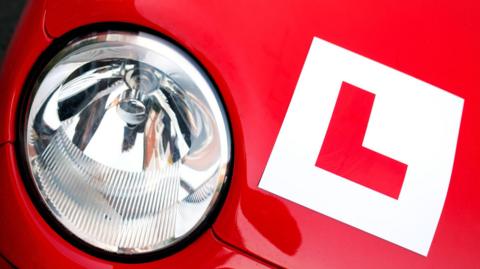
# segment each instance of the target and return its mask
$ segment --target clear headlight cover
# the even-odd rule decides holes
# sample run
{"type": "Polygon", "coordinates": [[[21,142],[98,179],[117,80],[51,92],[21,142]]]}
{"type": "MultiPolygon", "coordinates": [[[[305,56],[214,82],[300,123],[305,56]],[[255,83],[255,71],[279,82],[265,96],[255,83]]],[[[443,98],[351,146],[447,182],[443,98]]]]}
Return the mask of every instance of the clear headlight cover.
{"type": "Polygon", "coordinates": [[[204,221],[217,201],[229,168],[231,143],[225,112],[212,84],[208,78],[190,57],[170,42],[145,33],[103,32],[71,42],[52,59],[42,72],[35,84],[27,106],[23,146],[33,182],[45,205],[57,221],[78,238],[95,247],[117,254],[148,253],[168,247],[187,237],[204,221]]]}

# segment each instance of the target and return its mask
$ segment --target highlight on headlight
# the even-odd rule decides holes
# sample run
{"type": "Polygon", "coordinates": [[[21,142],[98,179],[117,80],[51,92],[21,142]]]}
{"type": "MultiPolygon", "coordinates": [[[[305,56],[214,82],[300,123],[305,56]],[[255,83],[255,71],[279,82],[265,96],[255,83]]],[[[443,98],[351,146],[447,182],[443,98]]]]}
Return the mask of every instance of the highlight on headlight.
{"type": "Polygon", "coordinates": [[[141,254],[163,249],[184,239],[199,227],[212,210],[227,179],[231,155],[231,141],[225,112],[213,85],[198,65],[185,53],[172,43],[151,34],[112,31],[93,34],[71,42],[48,63],[35,83],[27,105],[22,144],[31,177],[44,205],[55,219],[71,233],[91,246],[116,254],[141,254]]]}

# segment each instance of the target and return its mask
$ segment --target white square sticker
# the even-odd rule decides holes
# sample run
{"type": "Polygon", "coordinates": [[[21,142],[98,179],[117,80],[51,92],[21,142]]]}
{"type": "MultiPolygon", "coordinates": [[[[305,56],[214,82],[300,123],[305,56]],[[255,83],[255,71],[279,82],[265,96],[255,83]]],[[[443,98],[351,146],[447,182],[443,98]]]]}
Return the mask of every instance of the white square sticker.
{"type": "MultiPolygon", "coordinates": [[[[259,185],[260,188],[410,250],[427,256],[445,201],[452,171],[463,106],[463,99],[434,86],[318,38],[314,38],[285,118],[259,185]],[[398,200],[317,166],[316,163],[327,133],[341,87],[346,82],[376,95],[361,146],[365,148],[407,165],[398,200]]],[[[376,181],[390,180],[380,176],[376,181]]]]}

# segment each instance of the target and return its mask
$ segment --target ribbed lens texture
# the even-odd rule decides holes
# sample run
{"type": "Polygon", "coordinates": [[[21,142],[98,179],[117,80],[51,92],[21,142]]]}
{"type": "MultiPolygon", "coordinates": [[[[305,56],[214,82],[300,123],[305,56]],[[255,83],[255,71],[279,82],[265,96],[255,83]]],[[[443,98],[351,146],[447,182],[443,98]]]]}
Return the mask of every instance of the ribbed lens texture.
{"type": "Polygon", "coordinates": [[[187,237],[204,220],[215,203],[224,183],[230,160],[230,138],[223,109],[209,80],[188,56],[170,43],[150,35],[141,33],[106,32],[86,37],[70,44],[49,63],[36,83],[27,116],[25,149],[34,183],[46,206],[61,225],[90,245],[119,254],[147,253],[167,247],[187,237]]]}

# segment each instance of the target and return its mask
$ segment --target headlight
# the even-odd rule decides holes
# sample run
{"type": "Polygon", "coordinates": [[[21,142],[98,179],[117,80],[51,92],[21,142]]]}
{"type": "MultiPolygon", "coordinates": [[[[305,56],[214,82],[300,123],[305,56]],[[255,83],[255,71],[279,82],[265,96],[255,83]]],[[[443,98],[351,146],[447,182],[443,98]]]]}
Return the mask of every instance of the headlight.
{"type": "Polygon", "coordinates": [[[206,219],[216,202],[225,183],[230,161],[231,141],[224,110],[212,84],[200,68],[189,56],[170,42],[145,33],[103,32],[72,41],[52,59],[42,72],[35,84],[27,105],[22,146],[35,188],[40,195],[43,204],[54,218],[71,233],[90,245],[117,254],[147,253],[166,248],[186,238],[206,219]]]}

